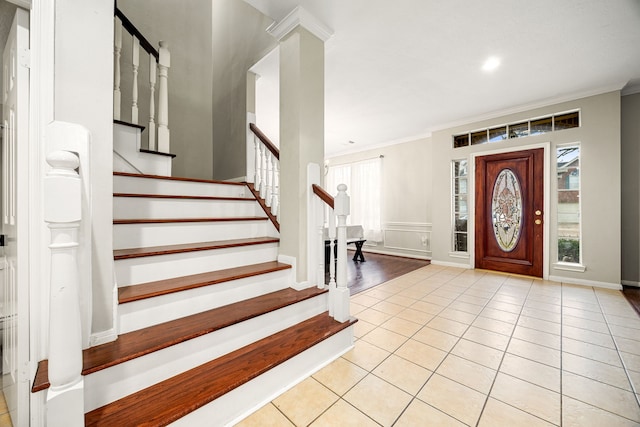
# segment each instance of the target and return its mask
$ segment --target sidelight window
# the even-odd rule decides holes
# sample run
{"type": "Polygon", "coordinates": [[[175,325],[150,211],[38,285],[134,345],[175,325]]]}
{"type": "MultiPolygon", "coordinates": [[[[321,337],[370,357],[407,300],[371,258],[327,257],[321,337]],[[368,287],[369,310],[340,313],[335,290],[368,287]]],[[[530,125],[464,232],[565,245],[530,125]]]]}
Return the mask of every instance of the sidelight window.
{"type": "Polygon", "coordinates": [[[581,228],[580,187],[580,145],[575,145],[557,147],[557,207],[558,262],[581,264],[582,255],[581,246],[581,228]]]}
{"type": "Polygon", "coordinates": [[[453,190],[452,198],[453,208],[453,230],[452,235],[453,239],[452,246],[454,252],[467,252],[468,238],[468,188],[469,184],[468,175],[468,164],[467,160],[455,160],[452,164],[453,174],[452,178],[453,190]]]}

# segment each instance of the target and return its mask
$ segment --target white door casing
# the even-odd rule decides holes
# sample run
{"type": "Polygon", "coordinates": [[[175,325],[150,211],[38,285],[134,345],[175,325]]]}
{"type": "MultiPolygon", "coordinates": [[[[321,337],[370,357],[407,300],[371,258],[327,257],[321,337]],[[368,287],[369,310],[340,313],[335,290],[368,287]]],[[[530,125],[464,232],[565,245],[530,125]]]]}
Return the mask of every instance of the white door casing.
{"type": "Polygon", "coordinates": [[[2,230],[5,237],[4,257],[3,282],[2,313],[4,317],[3,350],[3,389],[12,420],[14,425],[29,425],[29,272],[28,263],[29,189],[28,159],[29,151],[29,13],[18,7],[3,54],[3,93],[2,184],[2,230]]]}

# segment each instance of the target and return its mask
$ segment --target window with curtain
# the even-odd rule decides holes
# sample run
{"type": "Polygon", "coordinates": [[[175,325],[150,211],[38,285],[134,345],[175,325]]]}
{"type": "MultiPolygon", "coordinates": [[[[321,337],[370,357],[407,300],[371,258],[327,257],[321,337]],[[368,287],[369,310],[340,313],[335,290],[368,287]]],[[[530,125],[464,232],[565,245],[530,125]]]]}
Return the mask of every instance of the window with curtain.
{"type": "Polygon", "coordinates": [[[329,166],[326,178],[326,190],[334,197],[337,193],[337,186],[342,183],[347,184],[347,192],[350,197],[351,205],[351,213],[347,220],[349,225],[362,225],[365,239],[374,242],[382,242],[381,217],[381,172],[382,158],[376,158],[352,163],[333,166],[329,166]]]}

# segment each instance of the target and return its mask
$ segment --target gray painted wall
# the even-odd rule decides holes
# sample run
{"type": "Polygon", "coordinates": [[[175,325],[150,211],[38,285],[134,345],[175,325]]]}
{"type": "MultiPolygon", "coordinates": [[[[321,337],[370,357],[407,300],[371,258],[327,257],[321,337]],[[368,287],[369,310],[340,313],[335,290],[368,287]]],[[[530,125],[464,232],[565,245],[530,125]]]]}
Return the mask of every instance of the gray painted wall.
{"type": "Polygon", "coordinates": [[[249,69],[277,45],[277,41],[267,33],[266,29],[273,21],[243,1],[233,0],[214,0],[213,5],[213,57],[217,59],[213,65],[213,174],[215,179],[228,179],[243,178],[246,174],[246,134],[247,90],[246,75],[249,69]]]}
{"type": "Polygon", "coordinates": [[[550,205],[546,207],[546,221],[550,224],[549,257],[552,264],[557,257],[555,226],[557,207],[554,155],[557,144],[581,142],[581,183],[583,262],[587,269],[583,273],[558,270],[551,267],[550,276],[584,284],[620,284],[621,202],[620,93],[617,91],[534,109],[439,131],[433,134],[433,176],[439,179],[433,183],[432,213],[433,217],[433,259],[444,263],[470,264],[473,260],[457,258],[451,254],[451,160],[456,159],[470,159],[472,153],[488,152],[493,150],[549,142],[551,147],[550,194],[550,205]],[[578,108],[581,110],[581,127],[562,131],[457,149],[452,149],[452,135],[467,131],[501,125],[578,108]]]}
{"type": "MultiPolygon", "coordinates": [[[[219,1],[203,0],[119,0],[117,5],[157,50],[160,39],[168,42],[171,55],[171,66],[169,72],[169,127],[171,134],[171,152],[177,155],[173,162],[172,175],[178,176],[209,179],[213,178],[212,93],[212,74],[213,66],[212,43],[212,4],[219,1]]],[[[144,125],[148,124],[148,57],[143,55],[141,49],[139,78],[140,102],[140,124],[144,125]]],[[[123,51],[122,56],[123,88],[130,88],[131,72],[126,72],[131,63],[131,40],[123,31],[123,51]]],[[[130,90],[123,92],[123,106],[131,99],[130,90]]],[[[130,109],[123,109],[123,121],[131,118],[130,109]]]]}
{"type": "Polygon", "coordinates": [[[621,125],[622,183],[622,279],[624,284],[640,286],[640,93],[621,97],[621,106],[622,110],[621,125]]]}

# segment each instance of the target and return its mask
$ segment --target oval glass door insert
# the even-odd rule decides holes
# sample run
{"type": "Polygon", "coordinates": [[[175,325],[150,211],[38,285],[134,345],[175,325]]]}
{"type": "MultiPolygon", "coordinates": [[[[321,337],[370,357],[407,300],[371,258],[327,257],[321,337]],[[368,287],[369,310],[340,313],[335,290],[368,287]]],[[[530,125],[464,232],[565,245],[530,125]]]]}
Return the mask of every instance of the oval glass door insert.
{"type": "Polygon", "coordinates": [[[496,240],[500,248],[506,252],[511,252],[516,246],[520,236],[522,221],[522,198],[521,187],[518,179],[514,173],[509,169],[504,168],[498,175],[495,182],[492,195],[492,201],[491,205],[493,229],[496,240]]]}

